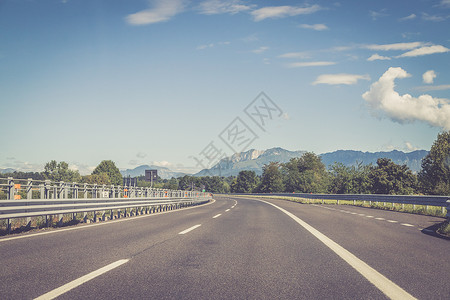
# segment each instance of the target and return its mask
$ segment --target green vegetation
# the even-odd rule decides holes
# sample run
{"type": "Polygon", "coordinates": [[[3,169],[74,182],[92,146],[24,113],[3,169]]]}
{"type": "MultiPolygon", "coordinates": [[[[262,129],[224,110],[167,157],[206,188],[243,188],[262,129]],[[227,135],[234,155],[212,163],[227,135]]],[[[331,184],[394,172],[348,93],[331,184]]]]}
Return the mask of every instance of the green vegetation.
{"type": "Polygon", "coordinates": [[[91,175],[103,175],[104,177],[105,173],[109,178],[110,182],[110,184],[117,185],[122,185],[123,181],[122,176],[119,170],[116,166],[114,162],[110,160],[103,160],[94,170],[91,175]]]}
{"type": "Polygon", "coordinates": [[[439,133],[437,139],[433,144],[429,153],[422,161],[422,169],[419,174],[420,187],[423,192],[428,194],[445,195],[450,195],[450,131],[439,133]]]}
{"type": "Polygon", "coordinates": [[[258,187],[257,191],[263,193],[281,192],[284,191],[284,187],[282,175],[280,169],[280,164],[275,162],[271,162],[263,167],[263,172],[260,186],[258,187]]]}
{"type": "Polygon", "coordinates": [[[438,232],[445,235],[450,236],[450,221],[448,220],[446,221],[445,221],[439,229],[438,232]]]}
{"type": "MultiPolygon", "coordinates": [[[[401,195],[424,194],[450,195],[450,131],[440,133],[431,148],[430,153],[422,160],[422,169],[417,176],[405,165],[399,165],[386,158],[379,158],[375,166],[359,164],[352,166],[346,166],[341,163],[335,163],[331,165],[328,171],[318,155],[308,152],[298,158],[294,158],[286,163],[271,162],[263,167],[263,173],[259,176],[253,171],[242,171],[236,176],[225,177],[213,176],[196,177],[187,175],[179,178],[163,179],[159,178],[152,187],[156,188],[206,191],[214,193],[270,193],[277,192],[349,194],[382,194],[401,195]]],[[[10,174],[3,174],[2,177],[13,177],[19,179],[49,179],[55,181],[76,182],[122,185],[122,176],[112,160],[104,160],[95,168],[91,175],[81,177],[78,171],[70,170],[66,162],[57,163],[53,160],[46,164],[43,173],[29,173],[17,172],[10,174]]],[[[138,187],[150,187],[150,182],[145,182],[144,176],[139,176],[138,181],[138,187]]]]}
{"type": "Polygon", "coordinates": [[[250,193],[256,189],[259,184],[259,177],[257,177],[255,172],[253,171],[241,171],[235,180],[234,179],[231,185],[231,191],[234,193],[250,193]]]}
{"type": "Polygon", "coordinates": [[[78,171],[70,170],[68,165],[65,161],[57,163],[54,159],[45,165],[44,170],[42,174],[45,179],[58,182],[60,181],[69,182],[81,182],[81,177],[78,171]]]}
{"type": "Polygon", "coordinates": [[[445,217],[446,213],[446,209],[441,207],[433,206],[416,205],[381,202],[357,201],[338,200],[326,199],[312,199],[297,197],[282,196],[262,195],[249,195],[244,197],[261,198],[265,198],[285,200],[305,204],[317,204],[340,205],[350,205],[371,208],[403,212],[425,215],[441,217],[445,217]]]}

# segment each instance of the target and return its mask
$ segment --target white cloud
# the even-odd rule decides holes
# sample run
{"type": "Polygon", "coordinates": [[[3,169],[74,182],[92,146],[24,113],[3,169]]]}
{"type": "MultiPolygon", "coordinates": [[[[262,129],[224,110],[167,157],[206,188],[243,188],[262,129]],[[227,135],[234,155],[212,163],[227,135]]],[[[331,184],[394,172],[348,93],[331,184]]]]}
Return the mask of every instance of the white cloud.
{"type": "Polygon", "coordinates": [[[88,175],[92,173],[95,168],[95,167],[80,163],[76,162],[69,164],[69,169],[76,171],[77,171],[81,174],[79,175],[88,175]]]}
{"type": "Polygon", "coordinates": [[[412,76],[400,67],[395,68],[391,67],[380,77],[378,81],[372,84],[370,90],[364,93],[362,96],[372,110],[374,114],[385,115],[393,121],[403,124],[418,121],[422,121],[427,123],[432,126],[444,128],[446,130],[450,130],[450,105],[447,99],[434,98],[429,95],[422,95],[416,98],[408,94],[401,95],[394,90],[395,86],[395,79],[400,78],[406,78],[412,76]]]}
{"type": "Polygon", "coordinates": [[[138,152],[136,155],[136,157],[143,159],[144,158],[148,155],[147,154],[143,152],[138,152]]]}
{"type": "Polygon", "coordinates": [[[314,25],[306,24],[302,24],[298,26],[301,28],[308,29],[312,29],[318,31],[328,30],[329,28],[324,24],[312,24],[314,25]]]}
{"type": "Polygon", "coordinates": [[[269,49],[270,48],[266,46],[262,46],[257,49],[251,51],[254,52],[252,53],[258,54],[262,53],[269,49]]]}
{"type": "Polygon", "coordinates": [[[450,8],[450,0],[442,0],[440,4],[441,6],[448,7],[450,8]]]}
{"type": "Polygon", "coordinates": [[[214,47],[214,44],[212,43],[208,44],[200,45],[195,49],[200,50],[201,50],[214,47]]]}
{"type": "Polygon", "coordinates": [[[290,53],[285,53],[278,56],[278,58],[288,58],[305,59],[310,57],[310,55],[306,52],[288,52],[290,53]]]}
{"type": "Polygon", "coordinates": [[[212,48],[216,46],[228,45],[231,43],[228,41],[224,41],[226,42],[218,42],[217,44],[213,43],[205,44],[197,46],[196,50],[203,50],[208,48],[212,48]]]}
{"type": "Polygon", "coordinates": [[[374,54],[368,58],[367,61],[383,60],[388,60],[392,59],[390,57],[382,56],[381,56],[377,54],[374,54]]]}
{"type": "Polygon", "coordinates": [[[128,15],[126,19],[129,24],[136,25],[141,25],[152,24],[167,21],[177,14],[184,10],[185,5],[183,0],[157,0],[152,2],[154,3],[153,8],[148,9],[140,11],[136,13],[128,15]]]}
{"type": "Polygon", "coordinates": [[[243,11],[247,11],[251,9],[255,5],[245,5],[239,0],[223,1],[225,0],[207,0],[200,3],[199,8],[201,14],[211,15],[216,14],[222,14],[226,13],[235,14],[243,11]]]}
{"type": "Polygon", "coordinates": [[[432,84],[434,80],[435,77],[436,79],[436,74],[434,70],[428,70],[422,75],[423,81],[424,83],[428,84],[432,84]]]}
{"type": "Polygon", "coordinates": [[[446,90],[450,90],[450,84],[448,84],[446,85],[428,86],[423,86],[415,88],[415,89],[423,92],[430,91],[437,91],[446,90]]]}
{"type": "Polygon", "coordinates": [[[408,151],[413,151],[420,150],[420,148],[414,146],[409,142],[405,142],[405,149],[408,151]]]}
{"type": "Polygon", "coordinates": [[[374,20],[376,20],[381,17],[385,17],[389,15],[382,12],[370,11],[369,14],[372,18],[374,20]]]}
{"type": "Polygon", "coordinates": [[[439,22],[443,21],[447,18],[440,16],[432,15],[426,14],[428,13],[423,13],[422,15],[422,19],[426,21],[439,22]]]}
{"type": "Polygon", "coordinates": [[[320,84],[336,85],[340,85],[344,84],[347,85],[351,85],[356,84],[358,80],[370,80],[370,79],[369,75],[348,74],[344,73],[339,73],[341,74],[325,74],[318,76],[316,80],[311,84],[315,85],[320,84]]]}
{"type": "Polygon", "coordinates": [[[399,19],[399,21],[406,21],[415,19],[417,17],[416,14],[412,13],[414,14],[410,14],[410,15],[399,19]]]}
{"type": "Polygon", "coordinates": [[[289,6],[271,6],[265,7],[252,11],[251,14],[254,18],[254,21],[261,21],[268,18],[272,18],[273,19],[278,18],[282,18],[292,16],[308,14],[311,14],[318,11],[322,9],[319,5],[312,5],[310,6],[301,7],[289,6]]]}
{"type": "Polygon", "coordinates": [[[364,48],[377,51],[381,51],[400,50],[409,50],[414,49],[420,47],[424,45],[424,43],[420,42],[410,42],[408,43],[398,43],[388,44],[376,45],[378,44],[364,45],[363,48],[364,48]]]}
{"type": "Polygon", "coordinates": [[[435,45],[431,46],[426,46],[416,49],[407,52],[397,57],[413,57],[426,55],[449,52],[450,50],[450,49],[440,45],[435,45]]]}
{"type": "Polygon", "coordinates": [[[288,64],[287,63],[287,67],[291,68],[304,67],[309,67],[324,66],[333,65],[337,64],[335,62],[325,61],[316,61],[314,62],[296,62],[288,64]]]}

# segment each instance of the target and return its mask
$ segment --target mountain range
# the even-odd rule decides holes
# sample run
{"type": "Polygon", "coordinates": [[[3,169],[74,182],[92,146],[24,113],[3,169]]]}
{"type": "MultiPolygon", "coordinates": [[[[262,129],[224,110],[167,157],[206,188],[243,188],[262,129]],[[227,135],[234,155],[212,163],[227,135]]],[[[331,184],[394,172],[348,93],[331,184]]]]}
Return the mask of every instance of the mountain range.
{"type": "MultiPolygon", "coordinates": [[[[243,152],[234,154],[221,160],[211,168],[202,170],[192,176],[234,176],[238,175],[240,171],[245,170],[255,171],[256,174],[261,175],[263,166],[271,162],[278,162],[283,163],[287,162],[292,158],[300,157],[307,151],[291,151],[278,147],[265,150],[257,150],[253,149],[243,152]]],[[[395,164],[406,165],[415,173],[421,171],[421,161],[429,152],[425,150],[418,150],[406,153],[401,151],[395,150],[387,152],[366,152],[350,150],[339,150],[333,152],[321,154],[320,157],[327,168],[335,162],[339,162],[347,166],[355,165],[360,162],[364,164],[371,164],[375,165],[378,158],[390,158],[395,164]]],[[[173,171],[168,168],[154,165],[142,165],[132,169],[126,169],[120,171],[123,177],[135,177],[145,175],[145,170],[152,169],[158,170],[158,175],[163,179],[167,179],[181,177],[189,174],[173,171]]],[[[11,173],[16,170],[8,168],[9,169],[0,169],[0,174],[11,173]]]]}
{"type": "Polygon", "coordinates": [[[0,174],[12,173],[17,170],[11,168],[7,168],[5,169],[0,169],[0,174]]]}
{"type": "MultiPolygon", "coordinates": [[[[245,152],[235,154],[230,157],[220,160],[216,165],[209,169],[202,170],[193,176],[236,176],[241,170],[249,170],[254,171],[258,175],[262,174],[262,167],[271,162],[278,162],[283,163],[288,162],[291,158],[300,157],[307,151],[291,151],[279,147],[261,151],[253,149],[245,152]]],[[[395,150],[388,152],[366,152],[350,150],[339,150],[319,155],[327,168],[335,162],[340,162],[347,166],[355,165],[360,162],[364,164],[376,164],[377,158],[390,158],[394,163],[402,165],[405,164],[414,172],[420,172],[422,159],[429,153],[425,150],[419,150],[406,153],[401,151],[395,150]]]]}

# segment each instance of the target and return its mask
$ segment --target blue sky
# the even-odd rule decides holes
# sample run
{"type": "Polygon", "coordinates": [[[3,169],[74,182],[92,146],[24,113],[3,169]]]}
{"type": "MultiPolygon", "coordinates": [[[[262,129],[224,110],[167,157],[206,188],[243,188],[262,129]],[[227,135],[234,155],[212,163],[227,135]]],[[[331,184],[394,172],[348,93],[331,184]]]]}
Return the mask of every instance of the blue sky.
{"type": "Polygon", "coordinates": [[[142,164],[156,164],[180,171],[194,172],[235,151],[281,147],[291,150],[309,150],[318,154],[343,149],[374,151],[429,149],[440,130],[450,130],[450,0],[378,1],[194,1],[172,0],[159,1],[31,0],[0,0],[0,133],[1,137],[0,168],[13,168],[26,171],[39,170],[50,160],[65,161],[83,174],[89,173],[101,160],[112,159],[119,168],[133,168],[142,164]]]}

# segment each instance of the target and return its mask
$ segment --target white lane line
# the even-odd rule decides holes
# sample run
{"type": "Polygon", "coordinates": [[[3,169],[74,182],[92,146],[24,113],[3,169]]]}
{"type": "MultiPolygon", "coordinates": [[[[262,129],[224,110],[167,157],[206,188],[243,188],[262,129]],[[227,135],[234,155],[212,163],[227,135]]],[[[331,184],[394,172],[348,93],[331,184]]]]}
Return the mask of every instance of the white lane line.
{"type": "Polygon", "coordinates": [[[414,227],[414,225],[406,223],[401,223],[401,225],[408,227],[414,227]]]}
{"type": "Polygon", "coordinates": [[[387,220],[387,222],[394,223],[398,223],[398,221],[392,220],[387,220]]]}
{"type": "Polygon", "coordinates": [[[229,209],[228,209],[224,212],[229,212],[231,210],[229,209]]]}
{"type": "Polygon", "coordinates": [[[201,224],[200,224],[193,226],[183,231],[179,232],[180,235],[183,235],[201,226],[201,224]]]}
{"type": "Polygon", "coordinates": [[[350,213],[353,215],[357,215],[358,214],[354,212],[350,213]]]}
{"type": "Polygon", "coordinates": [[[223,214],[218,214],[214,216],[213,219],[217,218],[223,214]]]}
{"type": "Polygon", "coordinates": [[[387,296],[392,299],[416,299],[400,287],[377,271],[364,262],[347,250],[320,232],[313,227],[285,209],[266,201],[259,200],[273,206],[286,214],[307,230],[350,265],[370,282],[387,296]]]}
{"type": "Polygon", "coordinates": [[[357,214],[360,216],[365,216],[365,214],[357,214]]]}
{"type": "Polygon", "coordinates": [[[115,262],[99,269],[90,273],[70,282],[39,297],[35,298],[35,300],[46,300],[53,299],[91,280],[92,279],[116,268],[123,264],[127,263],[130,259],[123,259],[115,262]]]}
{"type": "Polygon", "coordinates": [[[374,218],[377,220],[382,220],[383,221],[387,219],[380,217],[374,218]]]}
{"type": "Polygon", "coordinates": [[[374,216],[369,216],[371,215],[365,217],[369,218],[374,218],[374,216]]]}

